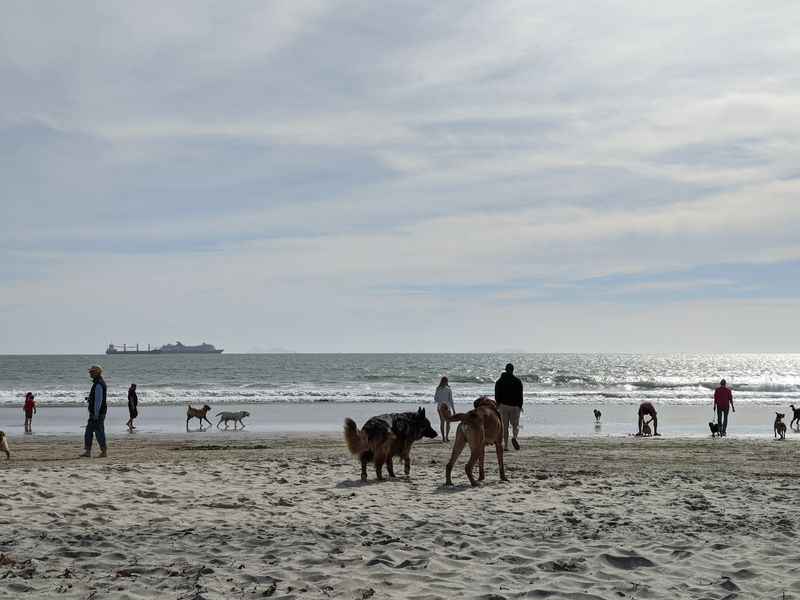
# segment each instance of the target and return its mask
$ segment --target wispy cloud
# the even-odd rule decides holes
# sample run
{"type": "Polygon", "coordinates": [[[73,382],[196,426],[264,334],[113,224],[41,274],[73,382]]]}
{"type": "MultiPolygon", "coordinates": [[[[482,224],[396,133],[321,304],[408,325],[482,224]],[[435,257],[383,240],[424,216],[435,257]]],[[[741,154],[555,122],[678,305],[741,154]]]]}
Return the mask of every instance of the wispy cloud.
{"type": "Polygon", "coordinates": [[[15,311],[0,329],[0,352],[54,348],[66,351],[99,349],[109,335],[141,331],[147,339],[202,336],[242,350],[269,339],[293,349],[450,350],[519,346],[534,349],[652,349],[624,323],[646,323],[654,310],[666,330],[683,332],[678,349],[711,348],[687,329],[703,319],[763,319],[764,327],[747,329],[736,349],[783,347],[796,332],[774,325],[773,302],[792,303],[796,276],[800,147],[799,10],[793,2],[775,2],[762,9],[749,2],[675,2],[658,6],[621,0],[600,5],[509,2],[370,4],[359,2],[228,3],[188,2],[57,6],[11,1],[0,7],[0,233],[0,310],[15,311]],[[542,314],[562,327],[541,325],[542,314]],[[525,334],[535,322],[536,342],[525,334]]]}

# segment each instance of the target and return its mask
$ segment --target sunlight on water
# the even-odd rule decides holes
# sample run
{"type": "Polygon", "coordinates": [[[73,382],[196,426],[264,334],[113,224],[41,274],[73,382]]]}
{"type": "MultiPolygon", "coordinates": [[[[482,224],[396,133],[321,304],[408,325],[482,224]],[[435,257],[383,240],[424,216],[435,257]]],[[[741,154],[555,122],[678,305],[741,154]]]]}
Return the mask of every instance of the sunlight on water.
{"type": "Polygon", "coordinates": [[[25,391],[33,391],[41,404],[81,404],[88,387],[85,367],[99,361],[105,368],[112,403],[125,403],[127,386],[134,381],[139,385],[139,397],[142,404],[225,403],[397,402],[404,403],[429,402],[440,376],[448,375],[456,398],[462,400],[493,393],[493,383],[508,360],[516,364],[516,374],[524,381],[526,402],[554,404],[634,404],[646,399],[668,404],[695,404],[705,402],[722,377],[726,378],[740,403],[800,403],[800,354],[683,354],[647,355],[625,354],[414,354],[352,355],[268,354],[264,355],[140,356],[0,356],[0,405],[20,403],[25,391]]]}

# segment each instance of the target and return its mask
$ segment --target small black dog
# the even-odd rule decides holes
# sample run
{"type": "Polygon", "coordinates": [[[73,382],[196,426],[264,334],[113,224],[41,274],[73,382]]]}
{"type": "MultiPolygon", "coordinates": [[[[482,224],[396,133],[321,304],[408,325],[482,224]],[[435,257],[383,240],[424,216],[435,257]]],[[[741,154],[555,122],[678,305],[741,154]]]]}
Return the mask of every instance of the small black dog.
{"type": "Polygon", "coordinates": [[[800,408],[796,408],[793,404],[789,406],[793,412],[793,417],[790,423],[790,427],[797,423],[796,427],[793,427],[797,430],[800,430],[800,408]]]}
{"type": "Polygon", "coordinates": [[[779,435],[781,440],[785,440],[786,428],[786,424],[782,420],[785,416],[785,414],[776,412],[776,416],[774,424],[774,438],[778,438],[779,435]]]}
{"type": "Polygon", "coordinates": [[[594,409],[594,414],[596,423],[599,423],[602,415],[601,411],[597,409],[594,409]]]}
{"type": "Polygon", "coordinates": [[[709,422],[708,424],[711,432],[712,434],[712,438],[718,436],[720,433],[719,428],[719,424],[713,422],[709,422]]]}

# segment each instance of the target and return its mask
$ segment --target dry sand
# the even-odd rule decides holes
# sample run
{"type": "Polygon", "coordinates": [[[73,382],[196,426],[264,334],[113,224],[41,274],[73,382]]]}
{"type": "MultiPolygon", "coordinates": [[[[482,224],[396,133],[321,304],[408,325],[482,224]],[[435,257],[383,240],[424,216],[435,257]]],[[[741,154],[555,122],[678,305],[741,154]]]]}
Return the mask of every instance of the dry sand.
{"type": "Polygon", "coordinates": [[[466,483],[463,455],[454,473],[455,488],[442,487],[449,446],[429,442],[416,445],[411,478],[361,484],[358,467],[337,437],[277,437],[219,442],[198,434],[194,441],[135,437],[112,440],[109,459],[77,460],[80,439],[14,439],[12,462],[0,463],[0,597],[17,598],[369,598],[665,598],[800,598],[800,555],[795,536],[800,485],[796,443],[740,440],[525,439],[523,450],[507,455],[508,483],[499,483],[493,455],[487,455],[487,484],[472,490],[466,483]]]}

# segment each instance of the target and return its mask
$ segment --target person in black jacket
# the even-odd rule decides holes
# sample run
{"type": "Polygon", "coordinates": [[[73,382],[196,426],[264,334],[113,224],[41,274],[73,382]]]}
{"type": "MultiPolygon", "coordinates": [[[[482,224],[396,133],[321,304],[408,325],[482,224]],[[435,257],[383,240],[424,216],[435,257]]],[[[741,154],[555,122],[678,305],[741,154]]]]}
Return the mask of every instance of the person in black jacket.
{"type": "Polygon", "coordinates": [[[85,450],[81,457],[91,457],[91,450],[94,436],[101,450],[99,457],[104,459],[107,455],[106,440],[104,428],[104,422],[107,410],[107,387],[102,375],[102,368],[94,364],[89,370],[89,374],[93,382],[90,392],[86,399],[88,404],[89,418],[85,429],[84,442],[85,450]]]}
{"type": "Polygon", "coordinates": [[[513,375],[514,367],[510,362],[495,384],[495,400],[502,419],[504,436],[504,447],[508,452],[509,424],[512,428],[512,445],[517,451],[520,447],[517,438],[519,430],[519,420],[523,402],[523,386],[521,380],[513,375]]]}
{"type": "Polygon", "coordinates": [[[126,425],[131,433],[135,428],[134,421],[138,416],[138,396],[136,391],[137,387],[135,383],[130,385],[128,392],[128,399],[129,419],[126,425]]]}

